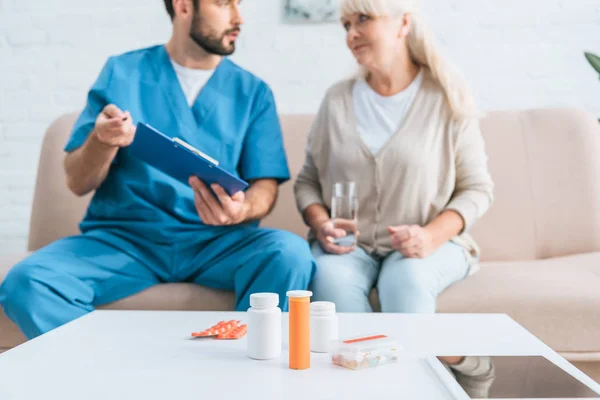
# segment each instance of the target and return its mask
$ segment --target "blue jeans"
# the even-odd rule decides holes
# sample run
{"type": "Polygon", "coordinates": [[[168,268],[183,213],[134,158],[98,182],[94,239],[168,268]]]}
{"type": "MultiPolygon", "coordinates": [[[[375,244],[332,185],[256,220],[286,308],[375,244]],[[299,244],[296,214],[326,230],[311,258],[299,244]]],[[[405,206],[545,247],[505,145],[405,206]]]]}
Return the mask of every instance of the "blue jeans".
{"type": "Polygon", "coordinates": [[[211,240],[197,239],[184,240],[170,245],[158,244],[147,239],[121,231],[95,230],[82,235],[62,239],[38,251],[11,269],[0,288],[0,303],[9,318],[15,322],[28,338],[33,338],[90,312],[97,306],[121,299],[163,282],[189,282],[217,289],[236,291],[236,310],[245,312],[249,307],[249,295],[258,292],[274,292],[279,294],[282,309],[287,310],[286,290],[307,289],[315,270],[315,265],[306,240],[287,232],[253,227],[236,227],[211,240]]]}
{"type": "Polygon", "coordinates": [[[334,301],[339,312],[372,312],[369,300],[369,294],[373,287],[377,286],[382,312],[418,313],[434,313],[436,308],[436,298],[444,289],[467,276],[469,267],[463,248],[449,241],[426,259],[405,258],[398,252],[394,252],[382,259],[376,259],[360,248],[351,253],[343,255],[335,255],[324,253],[317,241],[310,246],[317,265],[317,271],[312,283],[313,301],[334,301]]]}

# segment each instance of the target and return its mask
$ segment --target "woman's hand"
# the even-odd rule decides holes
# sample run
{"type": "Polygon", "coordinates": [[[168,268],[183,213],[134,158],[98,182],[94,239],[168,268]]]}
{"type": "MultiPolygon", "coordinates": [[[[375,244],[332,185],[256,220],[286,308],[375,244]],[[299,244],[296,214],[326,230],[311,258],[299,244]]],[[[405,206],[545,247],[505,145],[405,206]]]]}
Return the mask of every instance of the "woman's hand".
{"type": "MultiPolygon", "coordinates": [[[[336,239],[345,237],[347,234],[346,230],[342,229],[336,229],[332,220],[327,220],[320,224],[315,231],[316,236],[322,249],[327,253],[340,255],[349,253],[355,250],[356,245],[350,246],[340,246],[334,243],[336,239]]],[[[356,232],[356,237],[358,237],[358,232],[356,232]]]]}
{"type": "Polygon", "coordinates": [[[425,258],[432,254],[436,249],[434,245],[433,236],[431,232],[426,228],[416,225],[409,226],[407,225],[400,225],[402,226],[388,227],[388,231],[391,237],[391,244],[392,248],[398,251],[404,256],[408,258],[425,258]]]}

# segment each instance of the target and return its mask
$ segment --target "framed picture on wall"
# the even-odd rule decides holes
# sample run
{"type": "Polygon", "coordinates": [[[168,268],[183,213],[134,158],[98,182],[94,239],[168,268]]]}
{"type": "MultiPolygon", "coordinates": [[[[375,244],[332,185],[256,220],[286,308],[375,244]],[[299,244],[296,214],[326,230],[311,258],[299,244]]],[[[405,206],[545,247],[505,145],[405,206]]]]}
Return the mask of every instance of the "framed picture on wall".
{"type": "Polygon", "coordinates": [[[289,22],[335,22],[339,21],[339,0],[285,0],[285,19],[289,22]]]}

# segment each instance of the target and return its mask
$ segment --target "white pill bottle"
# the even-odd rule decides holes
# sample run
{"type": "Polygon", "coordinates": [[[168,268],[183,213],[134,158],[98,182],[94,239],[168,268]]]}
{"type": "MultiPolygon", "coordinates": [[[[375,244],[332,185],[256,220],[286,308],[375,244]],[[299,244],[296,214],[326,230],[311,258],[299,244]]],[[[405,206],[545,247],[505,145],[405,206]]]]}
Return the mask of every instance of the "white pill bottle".
{"type": "Polygon", "coordinates": [[[310,304],[310,329],[311,333],[310,338],[311,351],[317,353],[328,353],[331,349],[331,342],[338,339],[338,319],[336,313],[335,303],[324,301],[317,301],[310,304]]]}
{"type": "Polygon", "coordinates": [[[277,358],[281,355],[282,347],[282,313],[279,307],[279,295],[275,293],[257,293],[250,296],[250,307],[247,312],[248,316],[247,347],[247,356],[253,359],[262,360],[267,360],[277,358]]]}

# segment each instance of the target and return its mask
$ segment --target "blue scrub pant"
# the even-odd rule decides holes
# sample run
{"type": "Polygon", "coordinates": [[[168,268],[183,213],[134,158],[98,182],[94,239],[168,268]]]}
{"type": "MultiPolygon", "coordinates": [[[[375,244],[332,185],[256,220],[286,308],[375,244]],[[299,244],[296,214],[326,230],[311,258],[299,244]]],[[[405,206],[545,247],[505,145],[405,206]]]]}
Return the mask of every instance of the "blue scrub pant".
{"type": "Polygon", "coordinates": [[[286,290],[307,289],[316,268],[308,243],[303,239],[289,232],[246,226],[228,230],[219,236],[209,239],[185,240],[175,244],[160,244],[118,230],[96,230],[77,236],[62,239],[36,252],[10,270],[0,289],[0,303],[8,317],[15,322],[28,338],[34,338],[92,311],[95,306],[106,304],[134,294],[162,282],[192,282],[211,288],[236,291],[236,310],[245,311],[249,308],[249,295],[256,292],[274,292],[279,294],[282,309],[287,310],[286,290]]]}
{"type": "Polygon", "coordinates": [[[312,246],[312,251],[317,263],[317,271],[312,281],[313,301],[332,301],[336,303],[336,309],[341,312],[373,312],[369,300],[369,294],[373,287],[377,287],[382,312],[415,313],[434,313],[436,309],[436,298],[441,292],[454,283],[463,279],[468,275],[469,265],[463,248],[452,242],[448,242],[427,258],[423,259],[406,258],[398,252],[394,252],[382,259],[376,259],[358,247],[354,252],[343,255],[326,254],[316,241],[312,246]]]}

